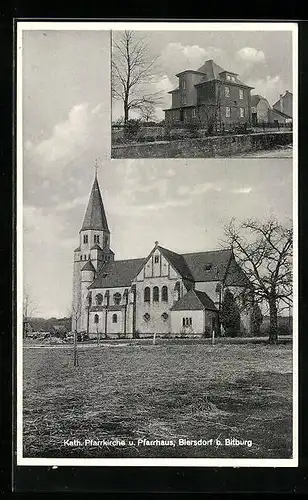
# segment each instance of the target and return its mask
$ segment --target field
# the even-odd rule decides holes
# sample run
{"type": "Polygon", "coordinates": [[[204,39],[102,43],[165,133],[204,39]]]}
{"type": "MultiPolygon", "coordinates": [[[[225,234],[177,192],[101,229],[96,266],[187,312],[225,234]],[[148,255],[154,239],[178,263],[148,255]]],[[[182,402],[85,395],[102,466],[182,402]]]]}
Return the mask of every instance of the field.
{"type": "Polygon", "coordinates": [[[274,346],[257,344],[237,345],[218,344],[214,346],[206,344],[114,344],[110,343],[103,346],[78,346],[79,366],[73,367],[72,347],[24,348],[23,444],[25,457],[111,457],[156,457],[291,458],[292,452],[292,344],[274,346]],[[179,445],[179,439],[202,440],[199,444],[179,445]],[[118,446],[105,442],[117,438],[125,443],[118,446]],[[226,439],[233,438],[244,444],[231,444],[226,439]],[[156,440],[163,440],[169,443],[158,446],[156,440]],[[86,439],[101,442],[97,443],[84,444],[86,439]],[[155,443],[148,444],[137,440],[146,439],[155,443]]]}

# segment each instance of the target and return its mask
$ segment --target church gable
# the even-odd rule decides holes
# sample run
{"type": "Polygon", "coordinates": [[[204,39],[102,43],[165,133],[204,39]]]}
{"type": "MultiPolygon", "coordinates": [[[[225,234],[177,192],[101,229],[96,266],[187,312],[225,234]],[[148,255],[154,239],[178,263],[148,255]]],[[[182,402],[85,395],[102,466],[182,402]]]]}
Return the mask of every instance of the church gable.
{"type": "Polygon", "coordinates": [[[181,277],[180,273],[178,271],[175,266],[172,264],[164,253],[163,249],[156,244],[154,248],[149,255],[145,261],[144,265],[138,274],[136,278],[137,282],[143,281],[152,278],[160,278],[160,277],[172,279],[177,279],[181,277]]]}

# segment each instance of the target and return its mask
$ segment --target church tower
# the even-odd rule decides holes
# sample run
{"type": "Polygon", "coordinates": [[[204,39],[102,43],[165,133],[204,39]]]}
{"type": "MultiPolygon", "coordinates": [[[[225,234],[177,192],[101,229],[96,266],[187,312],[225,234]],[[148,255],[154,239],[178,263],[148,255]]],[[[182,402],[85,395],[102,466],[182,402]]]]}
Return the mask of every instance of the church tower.
{"type": "Polygon", "coordinates": [[[89,307],[91,303],[91,296],[88,291],[89,286],[95,278],[103,266],[114,259],[114,254],[110,248],[110,233],[97,177],[95,173],[95,177],[81,228],[79,232],[79,245],[74,252],[73,298],[72,311],[72,330],[87,332],[88,328],[88,317],[89,307]]]}

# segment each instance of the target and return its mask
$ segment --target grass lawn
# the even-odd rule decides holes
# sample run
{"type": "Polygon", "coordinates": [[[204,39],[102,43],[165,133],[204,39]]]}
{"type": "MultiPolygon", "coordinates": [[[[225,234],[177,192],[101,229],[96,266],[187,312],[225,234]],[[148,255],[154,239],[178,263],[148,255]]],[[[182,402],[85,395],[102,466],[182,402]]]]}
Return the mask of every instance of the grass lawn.
{"type": "Polygon", "coordinates": [[[74,368],[72,348],[50,348],[24,349],[23,443],[25,457],[111,457],[159,457],[290,458],[292,453],[292,345],[231,345],[219,344],[213,347],[205,344],[119,345],[114,346],[79,348],[79,366],[74,368]],[[84,445],[85,439],[102,440],[117,439],[125,441],[125,446],[84,445]],[[174,441],[175,445],[158,446],[138,444],[138,439],[174,441]],[[252,445],[226,446],[224,441],[229,438],[252,441],[252,445]],[[204,440],[201,446],[179,446],[179,439],[204,440]],[[79,440],[80,446],[68,446],[65,440],[79,440]],[[205,440],[218,439],[222,444],[218,447],[216,442],[205,444],[205,440]]]}

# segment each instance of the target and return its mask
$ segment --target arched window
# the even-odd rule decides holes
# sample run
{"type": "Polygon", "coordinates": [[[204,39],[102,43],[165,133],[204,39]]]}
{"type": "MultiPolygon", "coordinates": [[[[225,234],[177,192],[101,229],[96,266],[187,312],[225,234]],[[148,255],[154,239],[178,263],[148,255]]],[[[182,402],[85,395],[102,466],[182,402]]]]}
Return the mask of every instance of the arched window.
{"type": "Polygon", "coordinates": [[[121,301],[121,295],[118,291],[117,293],[115,293],[113,297],[114,301],[115,306],[116,305],[119,305],[121,301]]]}
{"type": "Polygon", "coordinates": [[[168,290],[167,286],[163,286],[162,289],[162,301],[167,302],[168,302],[168,290]]]}
{"type": "Polygon", "coordinates": [[[143,317],[146,322],[148,322],[150,319],[150,314],[149,313],[145,313],[143,317]]]}
{"type": "Polygon", "coordinates": [[[99,315],[97,314],[95,314],[94,319],[94,323],[97,324],[99,323],[99,315]]]}
{"type": "Polygon", "coordinates": [[[98,305],[102,305],[103,301],[103,295],[100,293],[98,293],[95,298],[97,306],[98,305]]]}
{"type": "Polygon", "coordinates": [[[112,317],[112,321],[113,323],[117,323],[117,314],[113,314],[112,317]]]}
{"type": "Polygon", "coordinates": [[[156,285],[153,289],[153,302],[158,302],[159,300],[159,289],[156,285]]]}
{"type": "Polygon", "coordinates": [[[150,302],[150,288],[148,287],[146,287],[144,291],[144,302],[150,302]]]}

